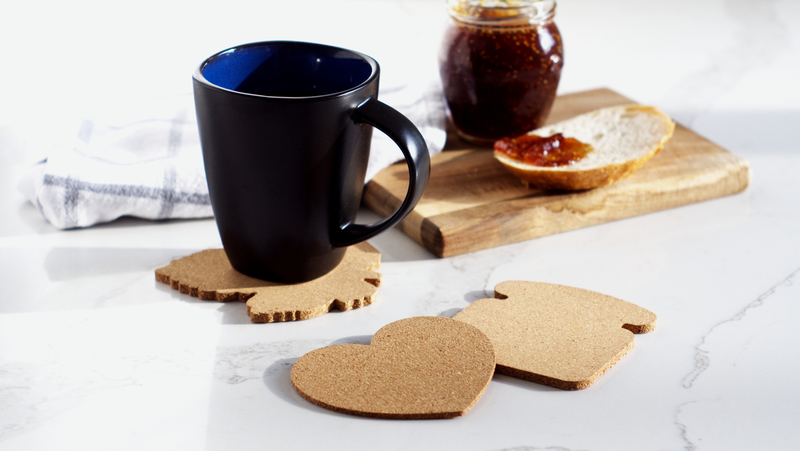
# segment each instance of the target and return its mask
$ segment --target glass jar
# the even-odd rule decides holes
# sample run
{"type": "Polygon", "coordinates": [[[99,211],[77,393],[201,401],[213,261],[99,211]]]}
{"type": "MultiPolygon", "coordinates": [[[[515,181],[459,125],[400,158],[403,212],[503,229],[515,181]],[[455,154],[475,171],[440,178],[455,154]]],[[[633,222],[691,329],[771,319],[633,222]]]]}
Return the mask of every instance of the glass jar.
{"type": "Polygon", "coordinates": [[[483,145],[490,145],[500,138],[519,136],[544,124],[554,100],[563,64],[562,39],[554,22],[555,0],[448,0],[450,20],[445,32],[439,57],[441,79],[451,118],[460,136],[470,142],[483,145]]]}

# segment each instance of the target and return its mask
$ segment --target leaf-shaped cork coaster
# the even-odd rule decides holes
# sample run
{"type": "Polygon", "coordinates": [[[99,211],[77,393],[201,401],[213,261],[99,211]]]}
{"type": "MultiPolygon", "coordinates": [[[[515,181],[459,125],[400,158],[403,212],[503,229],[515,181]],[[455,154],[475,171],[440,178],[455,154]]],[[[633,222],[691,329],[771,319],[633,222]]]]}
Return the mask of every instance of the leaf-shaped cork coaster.
{"type": "Polygon", "coordinates": [[[634,333],[645,333],[655,329],[656,315],[646,309],[619,299],[592,291],[547,283],[509,281],[498,284],[495,289],[495,299],[483,299],[475,301],[453,318],[476,326],[491,338],[497,357],[497,372],[503,374],[567,390],[585,389],[595,381],[634,346],[634,333]]]}
{"type": "Polygon", "coordinates": [[[321,315],[335,308],[344,311],[368,305],[375,300],[381,276],[376,270],[380,263],[380,253],[366,242],[348,247],[342,262],[331,272],[315,280],[298,284],[282,284],[249,277],[233,269],[223,249],[205,250],[171,262],[168,266],[156,270],[156,280],[169,285],[173,288],[204,300],[229,301],[246,301],[248,315],[253,323],[301,320],[321,315]]]}
{"type": "Polygon", "coordinates": [[[294,365],[291,372],[291,381],[298,393],[312,403],[331,410],[354,415],[383,418],[410,419],[448,418],[463,415],[478,401],[491,380],[495,366],[495,357],[491,341],[478,329],[463,322],[443,317],[414,317],[397,321],[381,328],[373,337],[370,345],[344,344],[325,347],[305,354],[294,365]]]}

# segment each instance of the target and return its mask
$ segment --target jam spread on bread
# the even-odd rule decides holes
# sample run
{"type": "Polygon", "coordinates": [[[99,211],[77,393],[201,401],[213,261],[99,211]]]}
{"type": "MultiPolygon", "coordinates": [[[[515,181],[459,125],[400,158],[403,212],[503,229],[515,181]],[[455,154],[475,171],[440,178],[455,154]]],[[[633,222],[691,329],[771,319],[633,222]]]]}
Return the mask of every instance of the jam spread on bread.
{"type": "Polygon", "coordinates": [[[553,167],[569,165],[581,160],[593,150],[591,145],[583,143],[573,138],[564,137],[560,132],[548,137],[542,137],[535,135],[525,135],[515,138],[502,138],[494,144],[494,149],[504,154],[510,158],[528,164],[545,167],[553,167]]]}
{"type": "MultiPolygon", "coordinates": [[[[527,22],[502,26],[486,26],[456,21],[446,31],[440,56],[440,70],[445,95],[453,122],[462,136],[489,143],[506,136],[517,136],[542,126],[553,103],[563,64],[562,41],[558,29],[552,21],[538,25],[527,22]]],[[[497,14],[490,7],[482,10],[482,16],[497,14]]],[[[476,17],[476,21],[492,17],[476,17]]]]}

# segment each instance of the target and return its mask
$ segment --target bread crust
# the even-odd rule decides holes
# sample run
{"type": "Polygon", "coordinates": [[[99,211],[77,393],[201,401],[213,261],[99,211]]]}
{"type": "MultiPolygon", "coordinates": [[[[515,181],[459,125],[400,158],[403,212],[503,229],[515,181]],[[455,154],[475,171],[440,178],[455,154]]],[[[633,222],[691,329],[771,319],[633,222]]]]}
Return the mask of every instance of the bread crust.
{"type": "MultiPolygon", "coordinates": [[[[639,105],[626,105],[621,107],[609,107],[613,108],[624,108],[626,112],[655,115],[663,122],[664,132],[660,140],[654,142],[635,157],[620,163],[611,164],[583,169],[573,169],[568,166],[552,167],[537,166],[512,159],[501,152],[494,150],[494,157],[501,163],[514,175],[526,183],[545,190],[565,190],[569,191],[586,190],[612,184],[631,175],[640,169],[644,164],[661,151],[674,132],[675,124],[667,115],[656,108],[639,105]]],[[[558,123],[548,127],[548,129],[557,131],[558,123]]],[[[540,134],[535,130],[529,134],[540,134]]]]}

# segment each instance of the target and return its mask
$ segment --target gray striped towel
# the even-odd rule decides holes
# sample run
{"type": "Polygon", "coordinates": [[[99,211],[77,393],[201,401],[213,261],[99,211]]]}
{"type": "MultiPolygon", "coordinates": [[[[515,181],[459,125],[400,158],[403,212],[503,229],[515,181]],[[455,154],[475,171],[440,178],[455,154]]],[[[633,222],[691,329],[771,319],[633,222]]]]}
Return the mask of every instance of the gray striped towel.
{"type": "MultiPolygon", "coordinates": [[[[89,119],[83,120],[75,135],[49,153],[46,159],[33,167],[20,182],[20,189],[52,225],[60,229],[86,227],[128,216],[154,220],[177,218],[200,218],[212,216],[191,94],[154,99],[120,101],[89,119]]],[[[445,111],[438,83],[427,83],[381,90],[381,100],[399,110],[415,123],[426,139],[431,155],[440,152],[445,143],[445,111]]],[[[375,132],[367,174],[367,181],[379,171],[402,158],[400,150],[383,133],[375,132]]]]}

